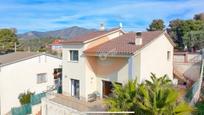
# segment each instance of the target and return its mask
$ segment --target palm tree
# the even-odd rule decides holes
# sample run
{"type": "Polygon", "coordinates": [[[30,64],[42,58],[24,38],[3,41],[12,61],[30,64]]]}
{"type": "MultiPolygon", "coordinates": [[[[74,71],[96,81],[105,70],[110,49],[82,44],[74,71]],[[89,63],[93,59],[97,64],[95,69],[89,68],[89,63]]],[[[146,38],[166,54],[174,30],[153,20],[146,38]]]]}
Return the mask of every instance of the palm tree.
{"type": "Polygon", "coordinates": [[[113,83],[114,88],[113,93],[113,95],[105,100],[105,103],[108,107],[110,112],[111,111],[130,111],[134,110],[135,102],[136,100],[135,99],[136,93],[137,95],[136,89],[136,85],[137,81],[135,80],[131,81],[128,81],[128,83],[122,87],[123,86],[113,83]]]}
{"type": "Polygon", "coordinates": [[[185,115],[190,114],[193,109],[185,102],[183,100],[177,101],[179,94],[178,96],[178,91],[175,89],[171,83],[171,81],[167,79],[167,76],[165,75],[159,78],[156,77],[155,74],[151,74],[151,81],[146,80],[146,81],[138,86],[138,94],[136,97],[136,103],[138,110],[150,115],[185,115]]]}
{"type": "Polygon", "coordinates": [[[105,100],[105,102],[109,108],[109,111],[134,111],[138,115],[144,115],[142,114],[149,115],[186,115],[190,114],[193,109],[183,100],[177,100],[179,95],[178,96],[178,91],[174,88],[171,82],[172,81],[168,79],[166,75],[163,76],[158,78],[155,74],[151,74],[151,81],[147,80],[143,83],[138,85],[136,80],[132,81],[128,81],[128,83],[123,86],[118,85],[114,84],[113,96],[105,100]]]}

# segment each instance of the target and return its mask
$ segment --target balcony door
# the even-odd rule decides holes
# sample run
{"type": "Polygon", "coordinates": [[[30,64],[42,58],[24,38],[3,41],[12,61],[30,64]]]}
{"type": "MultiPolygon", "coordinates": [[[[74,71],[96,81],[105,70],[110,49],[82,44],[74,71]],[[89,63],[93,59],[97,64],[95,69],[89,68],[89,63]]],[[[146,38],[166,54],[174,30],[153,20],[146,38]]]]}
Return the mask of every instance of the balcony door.
{"type": "Polygon", "coordinates": [[[112,92],[113,86],[111,82],[109,81],[103,81],[105,80],[102,81],[103,85],[103,98],[105,98],[109,96],[112,92]]]}
{"type": "MultiPolygon", "coordinates": [[[[103,93],[102,91],[103,95],[103,98],[109,97],[112,93],[114,88],[112,83],[113,82],[109,81],[102,80],[102,89],[103,93]]],[[[122,83],[116,82],[115,83],[115,84],[123,86],[122,85],[122,83]]]]}
{"type": "Polygon", "coordinates": [[[78,98],[80,97],[80,92],[79,94],[80,90],[80,87],[79,80],[71,79],[71,96],[78,98]]]}

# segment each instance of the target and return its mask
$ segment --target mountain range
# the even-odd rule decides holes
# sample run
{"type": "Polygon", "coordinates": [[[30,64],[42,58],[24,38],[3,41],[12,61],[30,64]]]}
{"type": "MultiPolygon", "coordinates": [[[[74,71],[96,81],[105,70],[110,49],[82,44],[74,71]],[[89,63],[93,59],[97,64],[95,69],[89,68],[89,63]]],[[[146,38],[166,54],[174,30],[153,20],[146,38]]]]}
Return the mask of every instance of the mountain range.
{"type": "Polygon", "coordinates": [[[27,33],[19,34],[17,35],[19,39],[34,39],[49,38],[49,37],[56,38],[69,39],[78,35],[81,35],[89,32],[98,31],[95,29],[89,29],[76,26],[71,27],[57,30],[44,32],[35,31],[25,32],[27,33]]]}

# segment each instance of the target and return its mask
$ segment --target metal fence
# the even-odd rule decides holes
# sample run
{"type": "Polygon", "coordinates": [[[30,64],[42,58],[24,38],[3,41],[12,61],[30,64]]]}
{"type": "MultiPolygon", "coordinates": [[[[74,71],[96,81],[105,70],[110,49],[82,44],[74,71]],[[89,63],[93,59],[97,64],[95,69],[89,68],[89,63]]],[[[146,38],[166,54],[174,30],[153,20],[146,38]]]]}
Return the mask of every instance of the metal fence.
{"type": "Polygon", "coordinates": [[[31,100],[30,101],[31,105],[35,105],[41,103],[41,98],[46,96],[46,93],[38,93],[40,94],[33,95],[31,96],[31,100]]]}
{"type": "Polygon", "coordinates": [[[32,110],[31,107],[32,109],[31,104],[26,104],[24,105],[23,105],[19,107],[15,107],[11,109],[11,111],[12,115],[24,115],[31,114],[32,110]]]}

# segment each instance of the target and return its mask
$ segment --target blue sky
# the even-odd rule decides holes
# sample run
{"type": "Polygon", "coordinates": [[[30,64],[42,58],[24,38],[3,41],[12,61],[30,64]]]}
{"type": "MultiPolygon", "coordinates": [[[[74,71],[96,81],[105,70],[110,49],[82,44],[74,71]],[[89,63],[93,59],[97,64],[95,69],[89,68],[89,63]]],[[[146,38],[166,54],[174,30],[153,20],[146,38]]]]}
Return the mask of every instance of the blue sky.
{"type": "Polygon", "coordinates": [[[187,19],[192,18],[194,14],[204,12],[204,0],[0,0],[0,15],[1,13],[0,22],[0,27],[12,27],[17,28],[19,34],[20,33],[30,31],[43,31],[59,29],[72,26],[78,26],[88,28],[99,28],[100,23],[104,23],[107,28],[118,27],[120,22],[123,24],[125,30],[130,31],[142,31],[146,29],[153,19],[163,19],[168,27],[168,21],[174,19],[187,19]]]}

